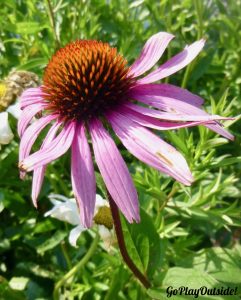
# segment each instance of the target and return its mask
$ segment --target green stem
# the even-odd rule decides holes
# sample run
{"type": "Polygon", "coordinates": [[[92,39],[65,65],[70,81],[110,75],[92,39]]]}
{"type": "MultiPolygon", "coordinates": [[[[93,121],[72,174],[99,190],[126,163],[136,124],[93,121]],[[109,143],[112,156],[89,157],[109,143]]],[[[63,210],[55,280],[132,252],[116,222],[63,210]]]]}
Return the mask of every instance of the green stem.
{"type": "MultiPolygon", "coordinates": [[[[162,15],[164,20],[165,20],[166,30],[166,31],[171,33],[172,31],[172,4],[169,0],[169,2],[164,2],[163,13],[162,15]]],[[[169,60],[170,59],[172,55],[171,47],[170,44],[167,48],[167,60],[169,60]]],[[[169,76],[164,79],[165,84],[166,83],[168,83],[170,78],[169,76]]]]}
{"type": "Polygon", "coordinates": [[[175,183],[174,184],[171,191],[170,192],[167,196],[165,200],[164,200],[162,204],[159,208],[159,212],[158,213],[162,212],[162,211],[166,206],[168,202],[174,195],[178,190],[178,188],[175,183]]]}
{"type": "MultiPolygon", "coordinates": [[[[203,13],[202,2],[199,0],[194,0],[195,10],[196,8],[197,22],[197,29],[198,33],[197,38],[198,40],[202,38],[203,34],[203,22],[202,17],[203,13]]],[[[181,85],[183,89],[184,88],[187,86],[188,79],[189,81],[190,74],[194,66],[195,62],[194,60],[193,62],[188,65],[184,74],[183,80],[181,85]]]]}
{"type": "Polygon", "coordinates": [[[198,0],[194,0],[194,3],[197,17],[198,29],[198,39],[201,39],[203,35],[203,17],[202,19],[203,13],[203,5],[202,1],[198,0]]]}
{"type": "Polygon", "coordinates": [[[188,79],[189,79],[190,74],[191,70],[191,67],[192,63],[188,65],[185,71],[181,86],[182,88],[186,88],[188,79]]]}
{"type": "Polygon", "coordinates": [[[58,50],[61,46],[56,30],[54,14],[53,8],[50,0],[46,0],[46,4],[48,9],[48,14],[50,23],[53,33],[55,41],[56,47],[58,50]]]}
{"type": "Polygon", "coordinates": [[[78,263],[67,273],[55,284],[53,295],[53,299],[55,300],[59,300],[59,289],[74,275],[86,264],[93,255],[97,248],[99,240],[99,235],[97,232],[96,235],[89,249],[85,255],[81,260],[79,263],[78,263]]]}
{"type": "Polygon", "coordinates": [[[71,269],[72,265],[72,264],[67,251],[65,242],[64,241],[60,243],[62,244],[60,244],[63,255],[66,261],[67,267],[68,265],[68,269],[71,269]]]}

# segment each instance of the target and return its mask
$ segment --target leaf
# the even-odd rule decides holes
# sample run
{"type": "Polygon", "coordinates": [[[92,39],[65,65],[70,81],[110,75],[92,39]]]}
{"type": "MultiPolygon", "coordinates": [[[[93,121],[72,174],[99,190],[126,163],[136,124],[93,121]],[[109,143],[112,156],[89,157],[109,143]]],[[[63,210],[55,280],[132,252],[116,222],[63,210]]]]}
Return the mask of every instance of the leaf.
{"type": "Polygon", "coordinates": [[[166,300],[167,298],[165,296],[165,290],[163,289],[164,290],[160,289],[156,289],[152,288],[154,289],[148,289],[147,291],[147,295],[151,297],[151,299],[162,300],[166,300]]]}
{"type": "Polygon", "coordinates": [[[137,247],[136,243],[135,245],[134,237],[131,233],[131,227],[129,227],[134,225],[127,225],[127,223],[122,219],[122,227],[125,240],[126,246],[128,250],[128,253],[135,264],[139,270],[143,273],[145,272],[144,267],[141,260],[137,247]]]}
{"type": "Polygon", "coordinates": [[[228,165],[237,164],[241,162],[241,156],[237,157],[225,158],[220,162],[218,163],[214,163],[209,166],[209,168],[216,168],[223,167],[228,165]]]}
{"type": "Polygon", "coordinates": [[[53,237],[48,238],[45,242],[38,246],[37,251],[39,254],[43,254],[47,251],[54,248],[55,247],[62,241],[63,241],[66,236],[67,236],[67,232],[61,231],[57,231],[56,233],[51,236],[53,237]]]}
{"type": "Polygon", "coordinates": [[[127,274],[128,276],[126,269],[124,269],[122,265],[120,265],[111,276],[111,283],[108,292],[107,292],[105,297],[104,300],[109,300],[116,299],[116,296],[121,289],[123,288],[124,284],[127,279],[127,274]]]}
{"type": "Polygon", "coordinates": [[[141,215],[141,222],[138,224],[128,224],[122,221],[124,234],[125,239],[128,249],[130,255],[140,270],[150,276],[157,270],[160,264],[161,258],[161,240],[157,233],[151,217],[143,210],[141,209],[140,213],[141,215]]]}
{"type": "Polygon", "coordinates": [[[17,290],[24,290],[26,287],[29,281],[29,278],[23,277],[12,277],[10,281],[9,280],[9,285],[12,289],[17,290]]]}
{"type": "Polygon", "coordinates": [[[26,298],[25,294],[21,291],[11,289],[8,282],[4,277],[0,276],[0,299],[4,299],[19,300],[26,300],[26,298]]]}
{"type": "Polygon", "coordinates": [[[49,234],[42,235],[40,236],[28,238],[26,238],[25,243],[34,248],[37,250],[37,253],[42,255],[47,251],[52,249],[57,246],[60,242],[64,240],[68,233],[64,231],[57,230],[51,237],[49,234]]]}
{"type": "Polygon", "coordinates": [[[36,276],[45,278],[49,278],[54,279],[55,277],[54,269],[53,271],[48,271],[50,270],[45,269],[39,265],[35,263],[27,261],[23,261],[19,263],[18,262],[17,269],[22,273],[30,273],[35,275],[36,276]]]}
{"type": "Polygon", "coordinates": [[[213,289],[217,294],[217,290],[221,291],[222,290],[230,288],[222,283],[217,281],[215,278],[203,271],[192,268],[185,268],[175,267],[171,268],[163,274],[163,281],[159,284],[163,287],[160,289],[152,290],[148,290],[148,294],[155,299],[166,299],[173,298],[176,300],[185,300],[189,297],[197,298],[203,300],[228,300],[238,300],[240,297],[233,295],[217,295],[207,296],[207,289],[213,289]]]}
{"type": "Polygon", "coordinates": [[[192,265],[196,269],[204,271],[212,275],[216,279],[228,285],[231,284],[238,285],[241,290],[241,246],[237,246],[233,249],[228,249],[217,247],[210,248],[200,251],[196,254],[191,255],[182,261],[180,265],[184,266],[188,266],[192,265]]]}
{"type": "Polygon", "coordinates": [[[22,35],[29,34],[33,34],[38,33],[42,30],[49,27],[47,24],[43,25],[38,24],[40,23],[34,22],[18,22],[14,24],[8,24],[7,30],[18,34],[24,34],[22,35]]]}
{"type": "Polygon", "coordinates": [[[46,58],[36,58],[28,60],[28,62],[20,65],[21,66],[16,67],[16,70],[28,70],[26,71],[37,69],[35,68],[40,68],[42,69],[47,65],[48,61],[48,59],[46,58]]]}

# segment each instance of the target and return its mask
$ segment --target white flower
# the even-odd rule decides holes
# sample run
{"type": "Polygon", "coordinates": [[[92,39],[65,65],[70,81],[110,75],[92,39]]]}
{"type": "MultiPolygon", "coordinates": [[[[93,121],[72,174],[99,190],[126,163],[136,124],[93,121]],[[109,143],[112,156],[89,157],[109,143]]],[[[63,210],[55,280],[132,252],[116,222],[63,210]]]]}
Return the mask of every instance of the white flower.
{"type": "MultiPolygon", "coordinates": [[[[67,222],[75,226],[70,232],[69,237],[69,241],[72,246],[76,247],[77,240],[82,232],[86,230],[81,223],[79,213],[78,207],[74,198],[68,198],[64,196],[56,194],[50,194],[49,197],[54,206],[51,210],[45,213],[45,216],[50,216],[55,218],[59,220],[67,222]]],[[[108,229],[107,227],[103,225],[97,224],[99,233],[103,241],[104,246],[106,250],[109,250],[111,245],[113,244],[114,238],[113,230],[108,229]]],[[[99,212],[101,208],[105,207],[105,208],[109,206],[107,201],[103,199],[100,195],[96,194],[95,216],[99,212]]]]}
{"type": "Polygon", "coordinates": [[[8,113],[6,112],[1,112],[0,115],[0,147],[2,143],[3,144],[7,144],[10,143],[10,142],[13,138],[13,134],[11,129],[9,125],[8,118],[8,113]]]}

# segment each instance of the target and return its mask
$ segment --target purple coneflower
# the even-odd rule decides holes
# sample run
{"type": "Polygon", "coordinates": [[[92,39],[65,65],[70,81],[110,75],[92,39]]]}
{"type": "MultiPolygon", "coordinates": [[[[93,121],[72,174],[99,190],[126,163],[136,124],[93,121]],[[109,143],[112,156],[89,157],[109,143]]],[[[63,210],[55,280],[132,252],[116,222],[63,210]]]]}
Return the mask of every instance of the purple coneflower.
{"type": "Polygon", "coordinates": [[[21,106],[23,113],[18,125],[18,130],[21,137],[20,152],[20,159],[21,178],[29,171],[33,171],[32,199],[35,207],[43,180],[46,166],[62,155],[71,147],[71,175],[73,190],[80,212],[82,224],[86,227],[91,227],[94,212],[96,193],[96,184],[92,156],[86,133],[90,133],[95,159],[108,191],[117,205],[129,222],[139,222],[140,218],[139,213],[138,196],[128,169],[118,149],[106,128],[107,123],[111,126],[114,132],[129,152],[140,160],[186,185],[191,185],[193,178],[185,159],[176,149],[146,128],[162,130],[177,129],[202,124],[227,138],[232,139],[232,135],[222,128],[217,120],[226,119],[215,115],[210,115],[200,109],[203,101],[199,96],[195,95],[184,89],[168,84],[152,84],[170,75],[185,67],[197,56],[204,46],[204,40],[200,40],[188,46],[184,50],[144,77],[140,77],[155,65],[174,36],[163,31],[152,36],[146,43],[138,59],[129,68],[125,59],[113,48],[109,44],[98,41],[78,40],[67,45],[56,52],[45,69],[42,87],[27,89],[21,97],[21,106]],[[51,125],[40,149],[36,153],[30,154],[31,148],[39,134],[47,125],[51,125]],[[34,116],[42,112],[42,117],[29,124],[34,116]]]}

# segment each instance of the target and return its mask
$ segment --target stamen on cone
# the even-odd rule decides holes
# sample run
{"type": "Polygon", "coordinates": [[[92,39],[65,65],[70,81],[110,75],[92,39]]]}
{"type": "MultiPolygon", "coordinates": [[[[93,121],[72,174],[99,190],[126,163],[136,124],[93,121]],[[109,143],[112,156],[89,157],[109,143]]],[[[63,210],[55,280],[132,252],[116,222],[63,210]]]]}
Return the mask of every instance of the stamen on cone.
{"type": "Polygon", "coordinates": [[[58,112],[65,121],[70,120],[88,120],[94,117],[98,117],[124,100],[134,82],[131,76],[127,76],[129,70],[126,60],[117,52],[116,48],[112,48],[109,44],[97,41],[78,40],[69,44],[58,51],[54,55],[46,68],[43,81],[44,85],[43,89],[45,93],[44,99],[49,102],[48,109],[54,112],[58,112]]]}

